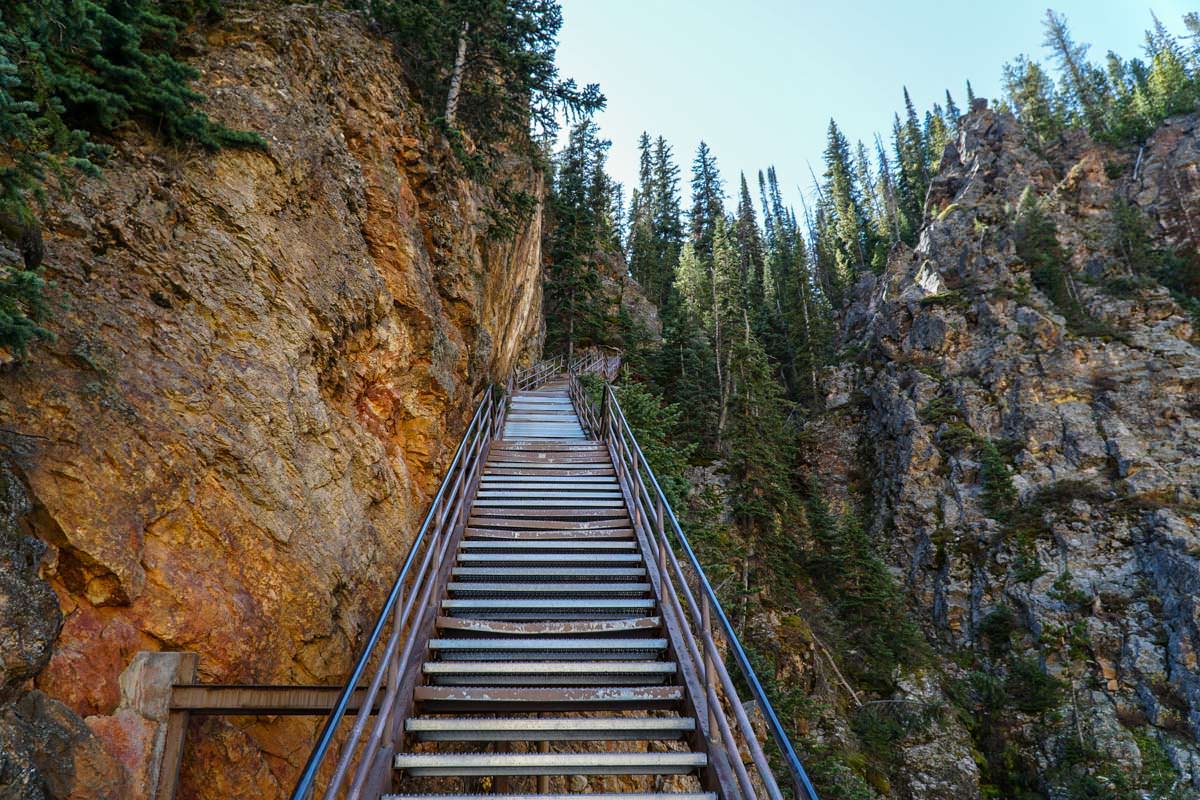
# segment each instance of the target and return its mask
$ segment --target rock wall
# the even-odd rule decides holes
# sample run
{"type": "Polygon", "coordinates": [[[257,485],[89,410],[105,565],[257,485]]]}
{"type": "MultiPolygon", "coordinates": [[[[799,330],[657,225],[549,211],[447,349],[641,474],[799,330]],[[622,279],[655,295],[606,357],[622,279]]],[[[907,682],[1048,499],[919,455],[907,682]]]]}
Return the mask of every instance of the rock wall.
{"type": "MultiPolygon", "coordinates": [[[[865,443],[874,499],[873,531],[910,595],[912,609],[939,654],[939,687],[903,696],[948,705],[953,696],[974,736],[959,747],[976,753],[983,775],[969,759],[914,763],[893,797],[932,799],[1007,795],[1019,786],[1054,797],[1200,797],[1200,606],[1200,351],[1192,320],[1163,287],[1132,275],[1122,256],[1113,212],[1119,198],[1128,198],[1145,217],[1154,243],[1187,258],[1197,256],[1196,216],[1200,207],[1200,117],[1168,120],[1142,150],[1116,151],[1077,137],[1044,154],[1028,146],[1014,117],[981,109],[966,118],[959,142],[948,147],[927,201],[927,225],[915,250],[895,253],[884,276],[865,279],[845,320],[843,343],[861,348],[860,362],[830,376],[830,416],[813,427],[829,451],[846,449],[846,439],[865,443]],[[1094,329],[1080,334],[1035,283],[1015,248],[1013,213],[1027,187],[1043,199],[1071,261],[1068,271],[1094,329]],[[1008,488],[1015,502],[1001,515],[996,494],[1008,488]],[[1003,695],[981,699],[990,684],[1003,695]],[[1055,691],[1034,672],[1057,680],[1055,691]]],[[[916,736],[896,743],[908,759],[923,742],[916,736]]]]}
{"type": "MultiPolygon", "coordinates": [[[[310,6],[234,10],[216,27],[192,33],[188,44],[213,116],[231,127],[257,131],[268,141],[268,151],[170,149],[140,130],[122,131],[102,179],[83,181],[47,213],[47,271],[65,300],[53,323],[56,340],[35,349],[29,362],[0,374],[0,486],[4,486],[0,531],[0,775],[19,777],[0,787],[0,797],[137,797],[148,745],[146,720],[120,711],[118,678],[138,650],[188,650],[200,653],[200,680],[233,683],[338,683],[369,626],[482,388],[541,347],[540,210],[507,240],[489,234],[488,189],[468,182],[409,94],[399,62],[357,15],[310,6]]],[[[180,797],[283,796],[308,751],[313,719],[212,719],[192,722],[180,797]]],[[[503,176],[540,195],[540,174],[514,157],[503,176]]]]}

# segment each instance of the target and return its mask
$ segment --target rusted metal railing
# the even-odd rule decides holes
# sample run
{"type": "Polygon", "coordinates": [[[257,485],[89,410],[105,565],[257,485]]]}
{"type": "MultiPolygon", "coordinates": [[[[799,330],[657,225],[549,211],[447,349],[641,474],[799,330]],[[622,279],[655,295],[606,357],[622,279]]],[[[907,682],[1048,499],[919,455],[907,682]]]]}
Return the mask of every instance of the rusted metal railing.
{"type": "Polygon", "coordinates": [[[484,393],[376,622],[327,720],[291,796],[292,800],[377,797],[390,781],[393,758],[403,722],[411,704],[415,684],[433,626],[436,601],[444,591],[450,558],[463,531],[472,498],[493,440],[502,432],[506,405],[502,391],[490,386],[484,393]],[[359,712],[348,725],[352,698],[359,709],[378,709],[375,715],[359,712]]]}
{"type": "Polygon", "coordinates": [[[771,736],[780,752],[797,800],[817,800],[816,793],[696,555],[632,431],[611,385],[605,382],[599,410],[592,402],[574,372],[571,377],[570,394],[583,422],[607,443],[635,528],[649,561],[657,565],[660,599],[668,626],[676,629],[685,645],[676,657],[689,662],[690,671],[699,678],[700,691],[695,699],[699,725],[707,739],[710,756],[721,752],[728,761],[743,799],[752,800],[759,796],[749,770],[756,772],[759,784],[770,800],[782,800],[783,794],[725,664],[725,658],[718,641],[722,640],[764,717],[771,736]],[[750,767],[744,762],[739,745],[739,737],[749,755],[750,767]],[[728,720],[731,711],[736,728],[728,720]]]}
{"type": "Polygon", "coordinates": [[[566,371],[566,357],[561,354],[552,358],[539,361],[526,367],[519,368],[513,372],[509,379],[507,387],[509,394],[533,388],[546,382],[549,378],[566,371]]]}

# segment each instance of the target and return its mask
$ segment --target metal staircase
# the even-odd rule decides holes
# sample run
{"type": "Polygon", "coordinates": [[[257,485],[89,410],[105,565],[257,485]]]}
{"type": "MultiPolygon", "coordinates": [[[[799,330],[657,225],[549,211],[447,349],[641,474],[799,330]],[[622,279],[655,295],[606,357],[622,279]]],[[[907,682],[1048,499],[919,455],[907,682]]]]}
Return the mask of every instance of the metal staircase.
{"type": "Polygon", "coordinates": [[[690,550],[607,385],[601,410],[591,405],[577,375],[607,370],[607,358],[594,354],[537,365],[513,378],[506,403],[495,390],[486,392],[371,636],[291,798],[370,798],[440,800],[594,797],[603,800],[701,800],[784,796],[724,664],[728,649],[759,705],[796,799],[817,798],[690,550]],[[713,617],[723,623],[723,637],[713,636],[713,617]],[[376,711],[348,718],[350,706],[376,711]]]}

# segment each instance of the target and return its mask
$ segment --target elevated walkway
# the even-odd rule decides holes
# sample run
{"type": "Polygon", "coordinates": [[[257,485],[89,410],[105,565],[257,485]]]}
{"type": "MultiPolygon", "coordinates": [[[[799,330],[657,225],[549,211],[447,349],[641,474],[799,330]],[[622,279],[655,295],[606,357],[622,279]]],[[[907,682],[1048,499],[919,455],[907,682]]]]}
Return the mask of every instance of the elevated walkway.
{"type": "MultiPolygon", "coordinates": [[[[343,695],[378,712],[348,720],[345,707],[334,709],[292,797],[448,800],[590,797],[608,800],[716,800],[720,798],[784,798],[725,666],[721,646],[735,648],[734,661],[750,669],[609,389],[601,409],[590,402],[575,374],[600,368],[598,358],[534,367],[535,380],[519,378],[504,402],[491,392],[481,404],[343,695]],[[724,645],[712,634],[715,615],[724,625],[724,645]]],[[[817,798],[785,737],[779,754],[799,800],[817,798]]],[[[783,732],[751,670],[750,684],[777,741],[783,732]]]]}

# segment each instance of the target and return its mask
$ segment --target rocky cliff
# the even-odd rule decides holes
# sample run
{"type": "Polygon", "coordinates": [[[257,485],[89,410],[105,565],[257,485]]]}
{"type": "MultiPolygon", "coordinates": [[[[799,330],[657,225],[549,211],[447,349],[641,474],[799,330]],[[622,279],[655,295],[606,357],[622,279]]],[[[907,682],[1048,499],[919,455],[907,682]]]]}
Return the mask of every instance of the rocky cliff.
{"type": "Polygon", "coordinates": [[[865,280],[844,320],[843,355],[856,361],[830,374],[829,414],[812,425],[821,471],[839,497],[857,479],[868,488],[871,531],[907,592],[910,609],[934,648],[931,664],[898,678],[894,702],[956,711],[932,726],[909,718],[894,729],[895,769],[881,796],[912,798],[1191,798],[1200,796],[1200,429],[1200,353],[1194,320],[1163,285],[1132,265],[1130,241],[1140,238],[1179,274],[1200,258],[1200,117],[1170,119],[1141,150],[1113,150],[1078,136],[1039,153],[1012,116],[982,109],[966,117],[959,141],[947,147],[927,200],[927,224],[915,249],[895,252],[884,275],[865,280]],[[1023,195],[1038,198],[1064,252],[1070,309],[1041,289],[1020,249],[1016,219],[1023,195]]]}
{"type": "MultiPolygon", "coordinates": [[[[235,683],[335,683],[341,680],[388,587],[482,387],[541,346],[540,210],[508,236],[491,229],[491,191],[462,177],[457,162],[411,98],[399,63],[357,16],[311,5],[234,11],[215,27],[191,33],[187,45],[214,118],[267,139],[266,152],[167,149],[145,131],[122,131],[102,179],[86,180],[47,211],[47,271],[64,301],[53,324],[56,338],[0,378],[0,797],[141,797],[151,727],[122,703],[118,678],[138,650],[195,650],[201,681],[235,683]]],[[[191,723],[181,798],[283,797],[311,739],[313,720],[213,718],[191,723]]],[[[541,178],[532,166],[514,157],[499,176],[539,196],[541,178]]]]}

